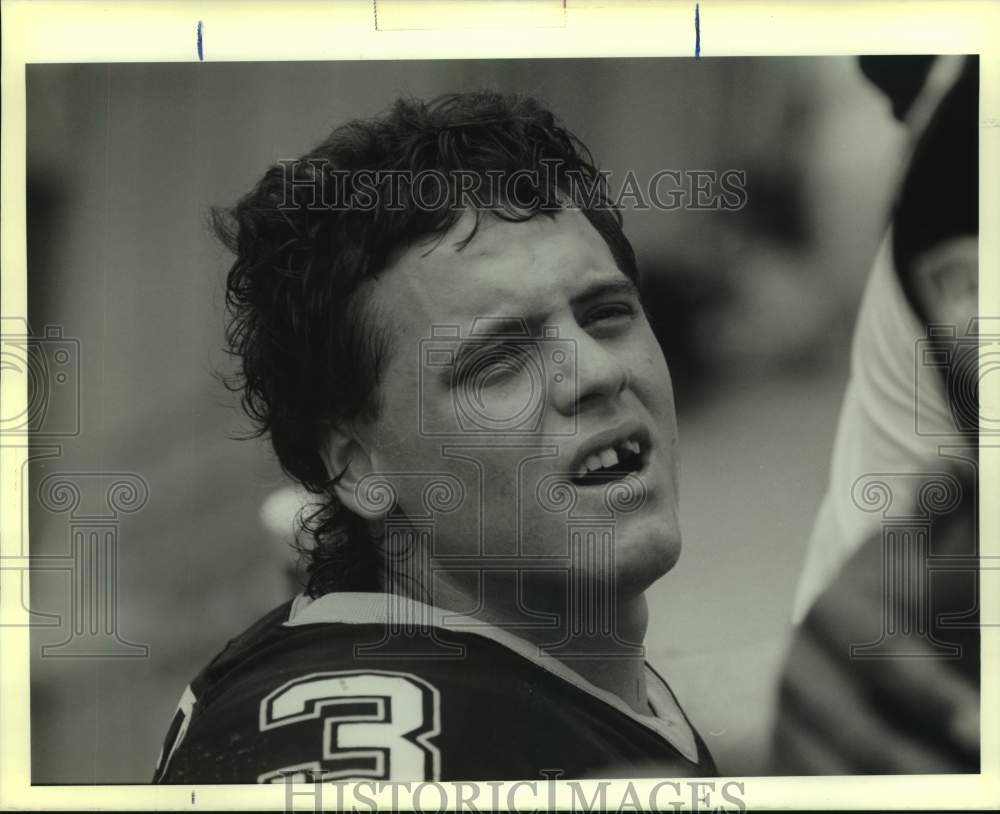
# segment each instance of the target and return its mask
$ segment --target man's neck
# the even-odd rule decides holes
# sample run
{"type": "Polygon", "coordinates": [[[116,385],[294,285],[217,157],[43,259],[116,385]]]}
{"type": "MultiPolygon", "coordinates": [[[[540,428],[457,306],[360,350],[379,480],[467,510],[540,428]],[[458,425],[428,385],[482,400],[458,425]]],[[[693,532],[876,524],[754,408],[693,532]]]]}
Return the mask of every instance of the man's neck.
{"type": "Polygon", "coordinates": [[[618,697],[637,713],[647,715],[651,713],[646,691],[646,673],[643,643],[648,620],[648,609],[644,594],[619,599],[610,607],[584,607],[579,609],[578,619],[571,618],[565,610],[571,603],[553,601],[554,592],[550,586],[543,586],[518,593],[515,574],[509,574],[509,580],[489,579],[491,589],[486,597],[479,596],[480,584],[475,585],[477,593],[470,593],[469,587],[447,580],[436,581],[433,602],[438,607],[469,615],[502,629],[537,646],[544,657],[555,658],[593,685],[618,697]],[[526,624],[526,608],[532,608],[531,612],[548,613],[557,620],[556,625],[541,627],[526,624]],[[597,619],[610,620],[611,630],[588,631],[588,622],[597,619]]]}

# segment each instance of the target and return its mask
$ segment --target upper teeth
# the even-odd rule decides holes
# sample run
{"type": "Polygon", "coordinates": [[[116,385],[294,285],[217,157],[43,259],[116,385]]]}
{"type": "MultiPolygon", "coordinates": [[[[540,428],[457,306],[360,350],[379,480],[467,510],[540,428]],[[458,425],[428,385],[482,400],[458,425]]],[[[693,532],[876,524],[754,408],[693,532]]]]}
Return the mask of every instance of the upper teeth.
{"type": "MultiPolygon", "coordinates": [[[[584,464],[579,473],[581,475],[618,465],[620,461],[617,451],[614,447],[608,447],[590,455],[585,459],[584,464]]],[[[634,454],[639,454],[641,450],[639,443],[632,438],[621,443],[620,447],[634,454]]]]}

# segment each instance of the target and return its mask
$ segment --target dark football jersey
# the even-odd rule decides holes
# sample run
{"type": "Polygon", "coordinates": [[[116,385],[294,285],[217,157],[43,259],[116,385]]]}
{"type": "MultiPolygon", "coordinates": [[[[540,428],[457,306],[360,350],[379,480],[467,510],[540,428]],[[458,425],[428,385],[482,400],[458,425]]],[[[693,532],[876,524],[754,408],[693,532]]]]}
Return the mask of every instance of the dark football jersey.
{"type": "Polygon", "coordinates": [[[274,610],[226,647],[185,691],[168,732],[155,772],[154,782],[183,784],[305,782],[371,779],[389,781],[543,779],[557,774],[567,778],[614,776],[699,776],[717,774],[714,763],[663,680],[646,665],[650,715],[638,715],[617,697],[590,684],[553,657],[539,655],[538,648],[502,630],[419,603],[375,593],[339,593],[311,600],[303,596],[274,610]]]}

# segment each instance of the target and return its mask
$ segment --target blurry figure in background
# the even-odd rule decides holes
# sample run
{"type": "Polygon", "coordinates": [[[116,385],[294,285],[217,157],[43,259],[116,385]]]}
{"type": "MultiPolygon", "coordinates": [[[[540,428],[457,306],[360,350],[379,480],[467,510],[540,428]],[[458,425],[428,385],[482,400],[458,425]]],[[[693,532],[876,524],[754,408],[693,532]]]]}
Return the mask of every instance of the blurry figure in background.
{"type": "Polygon", "coordinates": [[[898,522],[863,545],[809,612],[795,638],[782,683],[771,772],[787,775],[832,774],[917,774],[979,771],[979,638],[975,571],[972,565],[977,539],[975,479],[958,469],[950,479],[946,472],[915,480],[926,489],[948,493],[950,511],[932,516],[925,538],[920,540],[922,522],[898,522]],[[931,571],[927,554],[967,565],[949,573],[931,571]]]}
{"type": "MultiPolygon", "coordinates": [[[[855,478],[873,471],[920,472],[936,465],[939,438],[955,432],[942,380],[932,375],[917,376],[913,353],[928,324],[950,324],[963,334],[976,310],[977,267],[976,258],[978,166],[977,149],[978,67],[971,61],[945,101],[941,101],[942,87],[955,82],[956,57],[941,58],[930,70],[919,60],[910,67],[915,73],[929,73],[922,93],[912,102],[909,86],[892,75],[868,68],[892,97],[893,107],[917,133],[926,132],[914,153],[897,205],[893,225],[878,254],[862,302],[852,347],[851,374],[843,403],[831,465],[829,489],[817,516],[795,604],[794,619],[797,623],[849,557],[878,529],[878,519],[856,507],[849,497],[855,478]],[[914,405],[919,404],[923,430],[915,432],[914,405]],[[936,111],[932,124],[926,124],[929,108],[936,111]]],[[[861,64],[878,66],[877,59],[861,64]]]]}
{"type": "Polygon", "coordinates": [[[296,542],[296,530],[299,526],[301,514],[308,511],[314,503],[305,489],[296,485],[286,485],[275,490],[266,497],[260,508],[260,520],[266,532],[270,544],[269,553],[277,562],[277,568],[286,576],[288,589],[287,594],[290,599],[302,590],[302,580],[298,568],[298,556],[299,548],[296,542]]]}
{"type": "MultiPolygon", "coordinates": [[[[889,111],[882,94],[857,70],[856,59],[797,61],[794,77],[774,63],[755,63],[725,77],[725,84],[702,93],[715,93],[717,119],[705,133],[692,131],[692,137],[715,145],[711,152],[694,160],[709,166],[739,168],[746,175],[746,205],[735,211],[678,210],[662,220],[667,234],[644,248],[643,283],[655,308],[651,311],[685,409],[700,409],[703,399],[723,398],[735,381],[842,377],[845,367],[843,349],[850,338],[859,300],[898,180],[898,161],[907,140],[907,130],[889,111]]],[[[801,531],[789,536],[801,543],[801,531]]],[[[685,119],[685,130],[695,123],[685,119]]]]}
{"type": "Polygon", "coordinates": [[[784,774],[977,772],[979,663],[975,561],[976,543],[977,352],[957,353],[959,342],[975,347],[978,281],[978,61],[948,56],[933,63],[916,59],[910,77],[887,73],[878,59],[862,60],[862,70],[891,97],[894,112],[912,128],[916,144],[896,203],[891,231],[877,257],[863,300],[852,348],[852,368],[835,441],[828,492],[818,514],[793,612],[798,628],[782,684],[771,771],[784,774]],[[893,513],[920,515],[928,486],[944,470],[954,470],[958,505],[932,518],[923,553],[964,558],[965,572],[947,580],[931,579],[925,567],[892,584],[912,549],[883,540],[883,515],[859,504],[856,486],[865,475],[891,481],[893,513]],[[889,634],[875,658],[859,647],[883,638],[886,621],[906,618],[920,629],[904,628],[905,646],[889,634]],[[967,452],[960,471],[938,451],[943,440],[967,452]],[[942,364],[929,367],[913,355],[929,344],[942,364]],[[931,624],[923,630],[914,613],[931,624]]]}

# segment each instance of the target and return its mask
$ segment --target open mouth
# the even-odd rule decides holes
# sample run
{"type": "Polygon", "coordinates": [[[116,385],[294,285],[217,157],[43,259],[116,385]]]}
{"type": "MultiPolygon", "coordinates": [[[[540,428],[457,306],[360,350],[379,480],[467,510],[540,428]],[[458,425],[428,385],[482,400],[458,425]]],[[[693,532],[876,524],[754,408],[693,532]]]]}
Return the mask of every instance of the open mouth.
{"type": "Polygon", "coordinates": [[[649,443],[643,436],[636,435],[594,450],[585,457],[572,478],[573,483],[582,486],[598,486],[614,482],[641,471],[645,467],[648,457],[649,443]]]}

